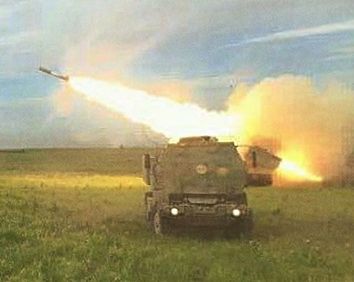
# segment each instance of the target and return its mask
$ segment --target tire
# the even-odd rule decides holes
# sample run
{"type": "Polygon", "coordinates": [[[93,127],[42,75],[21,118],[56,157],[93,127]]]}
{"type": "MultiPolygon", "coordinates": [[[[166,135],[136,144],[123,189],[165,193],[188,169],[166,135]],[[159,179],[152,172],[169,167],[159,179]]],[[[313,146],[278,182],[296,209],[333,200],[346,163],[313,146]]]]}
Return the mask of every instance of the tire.
{"type": "Polygon", "coordinates": [[[161,215],[159,211],[156,211],[152,219],[152,226],[155,234],[159,235],[163,235],[168,233],[169,227],[168,229],[168,225],[164,219],[161,215]]]}
{"type": "Polygon", "coordinates": [[[250,238],[252,237],[253,229],[253,215],[252,211],[250,211],[249,215],[240,222],[240,232],[242,236],[246,238],[250,238]]]}
{"type": "Polygon", "coordinates": [[[144,203],[145,205],[145,220],[147,225],[149,229],[153,229],[153,219],[154,213],[156,209],[156,207],[151,207],[148,203],[148,199],[152,197],[152,196],[151,192],[147,192],[145,195],[144,203]]]}
{"type": "Polygon", "coordinates": [[[232,225],[227,227],[224,231],[224,234],[225,238],[230,239],[240,238],[241,233],[240,224],[241,223],[236,223],[232,225]]]}
{"type": "Polygon", "coordinates": [[[148,224],[151,224],[152,217],[151,213],[152,213],[149,209],[147,204],[145,201],[145,219],[148,224]]]}
{"type": "Polygon", "coordinates": [[[253,215],[251,210],[249,214],[247,217],[243,218],[239,221],[228,227],[224,230],[224,234],[226,238],[230,239],[237,238],[242,238],[249,239],[252,237],[253,229],[253,215]]]}

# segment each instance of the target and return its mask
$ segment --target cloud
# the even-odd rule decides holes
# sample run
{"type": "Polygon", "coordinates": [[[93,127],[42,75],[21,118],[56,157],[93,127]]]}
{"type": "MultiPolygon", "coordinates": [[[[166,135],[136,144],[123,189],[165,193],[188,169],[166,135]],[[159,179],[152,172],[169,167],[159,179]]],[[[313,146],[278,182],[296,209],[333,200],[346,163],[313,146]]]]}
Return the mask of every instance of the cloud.
{"type": "Polygon", "coordinates": [[[345,47],[338,48],[333,51],[332,53],[335,55],[346,56],[350,56],[354,55],[354,44],[352,43],[353,44],[348,45],[345,47]]]}
{"type": "Polygon", "coordinates": [[[325,61],[329,61],[344,60],[350,60],[354,58],[354,52],[352,53],[346,53],[334,55],[329,56],[324,59],[325,61]]]}
{"type": "Polygon", "coordinates": [[[24,44],[33,43],[35,39],[38,39],[38,32],[34,31],[23,31],[18,33],[12,34],[8,34],[0,38],[0,48],[12,48],[17,46],[20,44],[24,44]]]}
{"type": "Polygon", "coordinates": [[[270,42],[287,40],[307,37],[319,35],[323,35],[342,32],[350,31],[354,31],[354,20],[348,20],[350,21],[332,23],[308,28],[296,29],[273,33],[265,36],[259,37],[254,38],[236,43],[232,44],[228,44],[221,47],[222,48],[227,48],[240,46],[248,44],[257,43],[263,43],[270,42]]]}
{"type": "Polygon", "coordinates": [[[325,58],[324,57],[324,61],[328,61],[347,60],[351,61],[350,60],[354,59],[354,44],[353,43],[349,44],[345,45],[347,46],[336,48],[325,58]]]}
{"type": "Polygon", "coordinates": [[[343,48],[337,51],[340,53],[345,54],[354,54],[354,43],[353,45],[343,48]]]}
{"type": "Polygon", "coordinates": [[[43,2],[42,9],[43,18],[41,28],[43,47],[42,54],[43,60],[53,65],[60,65],[76,72],[92,73],[105,75],[110,72],[118,73],[127,68],[132,61],[148,50],[152,49],[178,30],[183,23],[183,13],[173,14],[179,6],[172,3],[161,3],[157,4],[150,1],[141,1],[137,3],[129,1],[110,1],[110,5],[102,5],[102,1],[79,2],[64,0],[59,3],[43,2]],[[65,21],[62,20],[65,14],[65,21]]]}
{"type": "Polygon", "coordinates": [[[0,1],[0,66],[0,77],[5,78],[15,77],[32,71],[37,64],[38,60],[37,60],[40,44],[40,36],[39,29],[40,15],[38,7],[39,0],[27,0],[23,1],[0,1]]]}

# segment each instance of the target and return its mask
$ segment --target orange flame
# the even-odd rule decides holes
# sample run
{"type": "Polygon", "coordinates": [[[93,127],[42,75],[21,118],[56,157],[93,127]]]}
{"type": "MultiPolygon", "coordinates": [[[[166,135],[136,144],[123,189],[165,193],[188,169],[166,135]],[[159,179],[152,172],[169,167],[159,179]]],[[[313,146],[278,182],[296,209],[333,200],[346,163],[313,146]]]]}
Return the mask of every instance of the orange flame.
{"type": "Polygon", "coordinates": [[[286,150],[279,153],[282,158],[282,160],[278,168],[278,170],[285,179],[292,181],[303,181],[320,182],[324,180],[321,176],[317,175],[310,171],[311,163],[307,155],[306,155],[300,151],[292,149],[290,150],[286,150]]]}
{"type": "Polygon", "coordinates": [[[314,182],[320,182],[324,179],[320,176],[318,176],[297,165],[297,164],[287,160],[282,160],[280,164],[278,169],[284,176],[293,180],[306,180],[314,182]]]}

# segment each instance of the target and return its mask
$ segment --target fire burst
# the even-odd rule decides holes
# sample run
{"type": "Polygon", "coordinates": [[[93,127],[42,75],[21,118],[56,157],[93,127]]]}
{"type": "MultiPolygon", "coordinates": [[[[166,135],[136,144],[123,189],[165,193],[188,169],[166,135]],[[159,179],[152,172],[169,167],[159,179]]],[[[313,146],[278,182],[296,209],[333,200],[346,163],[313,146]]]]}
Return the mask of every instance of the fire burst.
{"type": "Polygon", "coordinates": [[[284,175],[294,179],[300,180],[305,179],[314,182],[320,182],[324,179],[322,177],[315,175],[309,172],[303,168],[294,163],[287,160],[282,160],[279,166],[278,170],[284,174],[284,175]]]}
{"type": "Polygon", "coordinates": [[[162,134],[169,138],[177,138],[185,136],[207,135],[220,136],[228,136],[240,131],[240,117],[236,115],[230,115],[224,112],[208,111],[194,104],[186,103],[182,104],[167,98],[154,96],[142,91],[129,88],[117,83],[113,84],[83,77],[71,77],[69,83],[75,90],[85,95],[88,99],[104,106],[123,115],[134,122],[140,123],[148,126],[153,130],[162,134]]]}

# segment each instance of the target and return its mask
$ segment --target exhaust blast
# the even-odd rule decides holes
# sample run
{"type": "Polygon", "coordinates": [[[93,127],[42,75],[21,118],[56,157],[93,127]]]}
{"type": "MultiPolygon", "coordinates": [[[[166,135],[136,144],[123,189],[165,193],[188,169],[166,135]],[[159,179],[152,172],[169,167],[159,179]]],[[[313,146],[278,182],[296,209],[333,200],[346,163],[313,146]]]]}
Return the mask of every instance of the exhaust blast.
{"type": "MultiPolygon", "coordinates": [[[[254,85],[239,84],[228,100],[229,112],[235,112],[241,115],[245,124],[241,136],[242,142],[248,143],[258,136],[276,139],[280,146],[273,152],[284,160],[277,169],[283,179],[298,181],[309,180],[319,183],[323,179],[330,181],[336,181],[342,173],[343,163],[346,157],[343,145],[354,141],[344,138],[343,125],[354,125],[354,94],[351,89],[338,82],[331,82],[319,88],[310,77],[290,75],[283,75],[278,77],[265,79],[254,85]]],[[[354,150],[353,146],[349,150],[354,150]]]]}
{"type": "Polygon", "coordinates": [[[186,103],[179,103],[167,98],[150,95],[144,91],[132,89],[117,83],[109,83],[85,77],[71,77],[69,82],[73,89],[82,94],[88,99],[124,116],[132,121],[146,125],[156,132],[160,133],[169,138],[178,138],[186,136],[208,135],[217,136],[229,136],[241,131],[240,130],[241,123],[240,118],[237,114],[228,114],[224,112],[208,111],[194,104],[186,103]]]}

